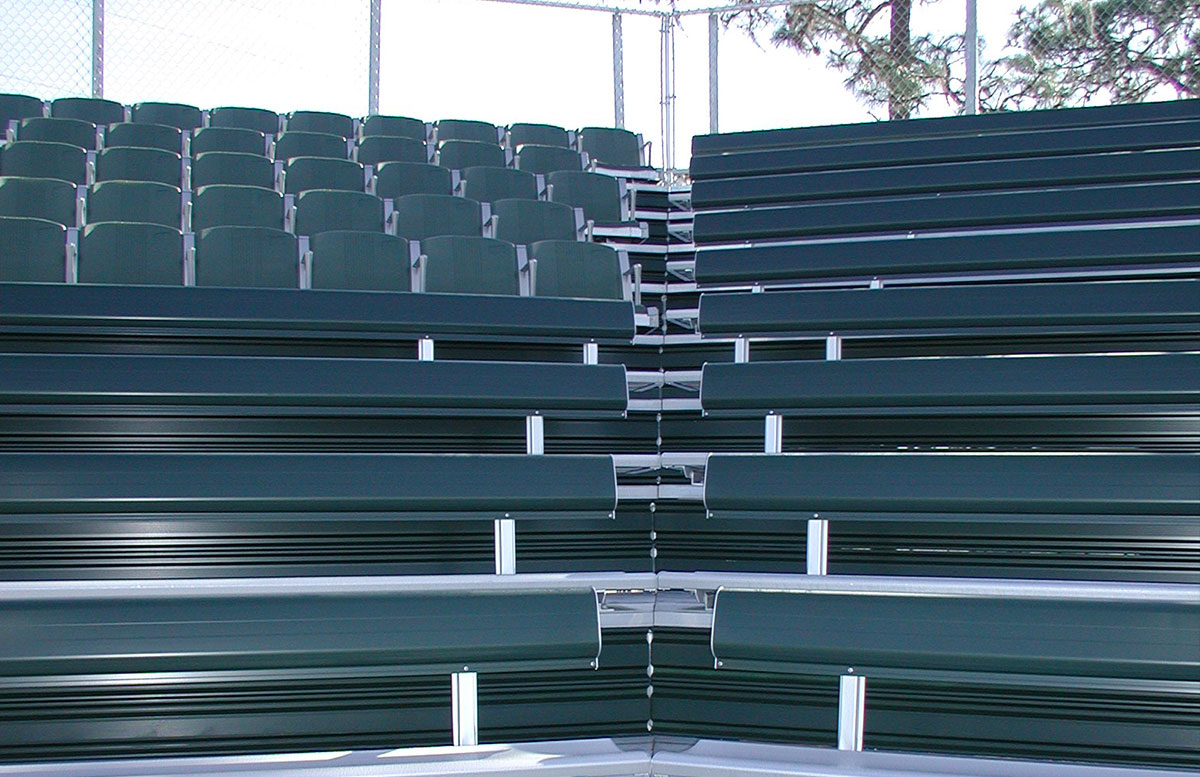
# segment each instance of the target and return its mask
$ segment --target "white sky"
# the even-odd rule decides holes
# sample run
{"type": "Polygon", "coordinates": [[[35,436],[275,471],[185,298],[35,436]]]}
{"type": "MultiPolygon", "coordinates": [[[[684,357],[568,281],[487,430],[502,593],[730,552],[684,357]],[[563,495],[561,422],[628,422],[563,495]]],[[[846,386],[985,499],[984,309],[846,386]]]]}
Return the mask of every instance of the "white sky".
{"type": "MultiPolygon", "coordinates": [[[[363,115],[367,105],[367,0],[106,0],[105,96],[119,101],[164,100],[210,107],[235,103],[279,110],[316,109],[363,115]]],[[[609,13],[524,6],[480,0],[382,0],[380,111],[425,119],[470,118],[505,124],[522,120],[573,127],[613,124],[612,23],[609,13]]],[[[871,120],[867,110],[843,89],[841,74],[766,41],[758,46],[739,30],[722,31],[719,50],[720,128],[724,131],[871,120]]],[[[30,93],[46,98],[89,92],[91,0],[0,0],[0,92],[30,93]]],[[[624,15],[625,126],[653,141],[656,165],[661,162],[658,18],[624,15]]],[[[691,135],[708,132],[708,17],[684,17],[676,35],[676,164],[687,166],[691,135]]],[[[913,31],[953,32],[963,28],[965,1],[941,0],[914,8],[913,31]]],[[[1020,0],[978,0],[979,30],[990,50],[999,49],[1020,0]]]]}

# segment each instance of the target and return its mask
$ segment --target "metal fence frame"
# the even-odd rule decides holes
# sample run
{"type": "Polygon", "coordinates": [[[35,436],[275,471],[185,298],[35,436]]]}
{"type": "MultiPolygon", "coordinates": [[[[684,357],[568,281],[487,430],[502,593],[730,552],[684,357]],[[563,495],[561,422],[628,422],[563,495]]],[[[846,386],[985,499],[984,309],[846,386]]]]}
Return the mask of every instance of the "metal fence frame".
{"type": "MultiPolygon", "coordinates": [[[[675,151],[674,127],[676,98],[674,84],[675,60],[675,30],[683,17],[708,15],[708,68],[709,132],[719,132],[719,97],[718,58],[721,14],[744,8],[744,2],[729,1],[703,8],[677,9],[673,0],[660,9],[629,5],[567,0],[479,0],[489,2],[559,8],[585,12],[610,14],[612,19],[614,127],[624,127],[625,113],[623,15],[654,17],[660,19],[660,125],[664,166],[668,170],[674,169],[675,151]]],[[[367,96],[368,113],[377,113],[379,109],[382,0],[366,0],[369,4],[367,96]]],[[[965,113],[975,113],[978,101],[978,52],[976,26],[976,0],[963,0],[965,4],[966,70],[966,90],[965,113]]],[[[105,0],[92,0],[92,95],[104,97],[104,56],[105,0]]],[[[790,5],[795,0],[767,0],[756,4],[760,9],[790,5]]]]}

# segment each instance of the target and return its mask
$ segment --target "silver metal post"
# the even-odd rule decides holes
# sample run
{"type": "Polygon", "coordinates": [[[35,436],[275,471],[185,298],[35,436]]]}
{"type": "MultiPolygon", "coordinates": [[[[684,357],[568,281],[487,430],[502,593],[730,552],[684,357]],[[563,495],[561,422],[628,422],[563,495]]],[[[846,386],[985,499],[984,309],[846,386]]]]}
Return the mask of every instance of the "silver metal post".
{"type": "Polygon", "coordinates": [[[750,359],[750,343],[748,339],[744,338],[736,338],[734,345],[734,359],[735,363],[747,363],[750,359]]]}
{"type": "Polygon", "coordinates": [[[806,549],[806,575],[828,575],[828,544],[829,524],[828,520],[815,518],[807,520],[806,549]]]}
{"type": "Polygon", "coordinates": [[[719,34],[719,16],[715,13],[710,13],[708,21],[709,45],[709,132],[715,134],[719,132],[718,90],[718,56],[719,34]]]}
{"type": "Polygon", "coordinates": [[[670,14],[664,14],[661,21],[660,64],[660,114],[664,170],[669,174],[674,168],[674,94],[673,71],[674,67],[673,32],[674,17],[670,14]]]}
{"type": "Polygon", "coordinates": [[[435,358],[435,341],[430,338],[420,338],[418,341],[418,359],[421,361],[433,361],[435,358]]]}
{"type": "Polygon", "coordinates": [[[381,10],[382,0],[370,0],[368,84],[368,115],[379,114],[380,68],[380,44],[381,10]]]}
{"type": "Polygon", "coordinates": [[[598,364],[598,344],[593,342],[583,344],[583,363],[587,365],[594,365],[598,364]]]}
{"type": "Polygon", "coordinates": [[[457,746],[478,746],[478,695],[477,672],[464,671],[451,674],[452,712],[452,745],[457,746]]]}
{"type": "Polygon", "coordinates": [[[516,575],[515,549],[515,521],[510,518],[503,518],[494,520],[494,549],[495,575],[516,575]]]}
{"type": "Polygon", "coordinates": [[[974,114],[978,112],[979,85],[978,70],[978,40],[977,17],[977,0],[966,0],[965,49],[966,71],[964,87],[965,91],[964,108],[964,114],[974,114]]]}
{"type": "Polygon", "coordinates": [[[765,416],[764,441],[764,452],[770,454],[777,454],[782,452],[782,425],[783,417],[775,413],[771,413],[765,416]]]}
{"type": "Polygon", "coordinates": [[[540,455],[544,453],[544,417],[539,415],[526,416],[526,452],[530,455],[540,455]]]}
{"type": "Polygon", "coordinates": [[[826,337],[826,360],[841,360],[842,356],[842,351],[843,341],[842,336],[831,334],[826,337]]]}
{"type": "Polygon", "coordinates": [[[623,47],[622,14],[618,12],[612,14],[613,80],[614,108],[614,127],[623,128],[625,124],[625,99],[624,90],[623,47]]]}
{"type": "Polygon", "coordinates": [[[864,736],[866,677],[848,674],[840,676],[839,683],[838,729],[838,750],[862,751],[864,736]]]}
{"type": "Polygon", "coordinates": [[[105,17],[104,0],[92,0],[92,98],[102,98],[104,91],[103,85],[104,81],[104,21],[105,17]]]}

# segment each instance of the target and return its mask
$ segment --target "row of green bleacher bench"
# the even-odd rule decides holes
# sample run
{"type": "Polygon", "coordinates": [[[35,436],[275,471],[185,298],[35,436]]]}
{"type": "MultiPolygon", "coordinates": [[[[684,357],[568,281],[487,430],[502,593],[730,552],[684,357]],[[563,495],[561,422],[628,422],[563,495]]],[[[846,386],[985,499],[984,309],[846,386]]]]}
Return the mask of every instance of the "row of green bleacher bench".
{"type": "MultiPolygon", "coordinates": [[[[650,548],[656,573],[553,577],[525,573],[580,567],[527,565],[527,525],[621,522],[619,459],[636,437],[615,432],[629,400],[619,360],[637,359],[628,302],[341,291],[7,284],[0,295],[0,333],[8,345],[0,381],[7,577],[3,590],[8,716],[0,752],[10,761],[160,754],[288,751],[444,743],[452,716],[444,677],[479,669],[483,740],[637,734],[866,747],[1195,769],[1200,610],[1194,564],[1200,546],[1195,271],[1177,261],[1162,280],[1010,284],[1001,264],[965,286],[943,276],[935,286],[718,294],[710,289],[770,284],[750,274],[707,287],[699,323],[716,358],[701,370],[696,411],[664,415],[650,450],[704,455],[701,503],[655,505],[650,548]],[[388,554],[437,523],[456,532],[503,517],[517,521],[517,575],[449,579],[306,577],[429,571],[388,554]],[[645,620],[613,603],[630,590],[659,592],[645,620]],[[681,566],[670,536],[688,535],[698,554],[681,566]],[[496,359],[516,344],[531,347],[524,362],[496,359]],[[838,548],[884,559],[846,564],[838,548]],[[195,580],[228,571],[265,580],[195,580]],[[986,546],[999,538],[1017,546],[1006,558],[986,546]],[[1088,545],[1077,557],[1060,551],[1064,538],[1088,545]],[[857,577],[855,565],[901,577],[857,577]]],[[[716,212],[697,215],[698,275],[705,253],[760,248],[717,244],[716,212]]],[[[441,563],[464,563],[463,546],[423,544],[441,563]]],[[[919,120],[862,132],[921,133],[919,120]]],[[[966,774],[929,759],[905,768],[966,774]]],[[[818,252],[860,242],[834,235],[818,252]]],[[[821,766],[835,775],[859,761],[821,766]]]]}
{"type": "Polygon", "coordinates": [[[676,387],[661,424],[663,461],[682,461],[693,490],[655,512],[656,560],[662,587],[718,589],[712,633],[655,629],[655,730],[806,744],[828,741],[828,721],[865,704],[865,747],[1194,768],[1200,745],[1192,734],[1200,628],[1192,619],[1200,554],[1200,358],[1200,249],[1200,108],[1195,100],[1155,104],[697,136],[691,162],[698,338],[681,343],[665,378],[676,387]],[[1146,650],[1178,650],[1178,672],[1141,674],[1146,650]]]}

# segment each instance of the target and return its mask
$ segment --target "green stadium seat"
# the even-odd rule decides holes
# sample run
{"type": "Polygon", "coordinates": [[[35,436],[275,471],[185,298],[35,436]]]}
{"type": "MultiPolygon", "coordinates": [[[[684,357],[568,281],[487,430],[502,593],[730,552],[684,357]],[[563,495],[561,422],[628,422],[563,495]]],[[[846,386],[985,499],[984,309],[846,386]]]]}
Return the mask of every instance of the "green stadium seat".
{"type": "Polygon", "coordinates": [[[571,149],[537,144],[527,144],[518,148],[515,157],[515,167],[528,173],[546,175],[558,171],[582,171],[584,166],[582,156],[576,151],[571,149]]]}
{"type": "Polygon", "coordinates": [[[482,237],[440,236],[421,241],[421,252],[425,256],[423,272],[425,292],[512,295],[520,294],[520,270],[515,246],[505,241],[482,237]]]}
{"type": "Polygon", "coordinates": [[[202,153],[194,158],[191,167],[191,181],[193,188],[219,184],[255,186],[266,188],[274,188],[274,165],[264,155],[216,151],[202,153]]]}
{"type": "Polygon", "coordinates": [[[4,146],[0,154],[0,175],[9,175],[29,177],[56,178],[79,184],[87,183],[87,152],[82,148],[71,144],[36,141],[17,141],[4,146]]]}
{"type": "Polygon", "coordinates": [[[528,144],[567,148],[569,147],[569,137],[567,132],[564,128],[553,125],[533,123],[516,123],[509,126],[508,142],[510,147],[518,149],[522,146],[528,144]]]}
{"type": "Polygon", "coordinates": [[[443,195],[415,194],[396,198],[394,202],[394,216],[397,235],[413,240],[420,240],[443,235],[454,235],[478,237],[482,236],[482,210],[479,202],[465,198],[443,195]]]}
{"type": "Polygon", "coordinates": [[[533,243],[529,248],[531,258],[537,262],[535,295],[543,297],[562,297],[621,300],[625,298],[622,268],[618,252],[607,245],[571,240],[547,240],[533,243]]]}
{"type": "Polygon", "coordinates": [[[410,245],[407,240],[383,233],[341,230],[333,230],[314,235],[310,240],[311,260],[311,289],[411,292],[410,245]]]}
{"type": "Polygon", "coordinates": [[[417,163],[426,163],[428,159],[426,146],[424,142],[410,137],[376,135],[363,138],[357,147],[357,161],[363,164],[376,166],[383,162],[394,161],[417,163]]]}
{"type": "Polygon", "coordinates": [[[425,122],[414,118],[399,116],[374,115],[366,117],[361,126],[361,134],[363,138],[378,135],[408,137],[425,142],[427,138],[427,128],[425,122]]]}
{"type": "Polygon", "coordinates": [[[90,122],[76,119],[39,117],[22,119],[18,126],[16,136],[18,140],[26,140],[64,143],[81,147],[88,150],[95,150],[97,138],[96,125],[90,122]]]}
{"type": "Polygon", "coordinates": [[[210,185],[197,189],[193,199],[191,228],[197,233],[212,227],[223,226],[249,226],[279,229],[285,225],[284,196],[271,188],[237,185],[210,185]]]}
{"type": "Polygon", "coordinates": [[[622,211],[620,182],[614,177],[597,173],[569,171],[559,171],[550,174],[547,180],[550,192],[550,200],[583,210],[585,218],[594,222],[610,224],[626,221],[626,215],[622,211]]]}
{"type": "Polygon", "coordinates": [[[83,120],[102,126],[126,121],[125,106],[115,101],[98,98],[60,98],[51,103],[50,116],[83,120]]]}
{"type": "Polygon", "coordinates": [[[637,135],[628,130],[615,128],[585,127],[579,131],[580,149],[587,154],[591,160],[603,166],[628,169],[644,168],[637,135]]]}
{"type": "Polygon", "coordinates": [[[148,123],[163,124],[176,127],[182,130],[192,130],[202,126],[202,114],[199,108],[191,105],[159,102],[143,102],[132,106],[132,121],[139,123],[148,123]]]}
{"type": "Polygon", "coordinates": [[[209,112],[209,127],[244,129],[262,133],[266,135],[276,135],[279,131],[279,115],[266,109],[242,107],[224,107],[212,108],[209,112]]]}
{"type": "Polygon", "coordinates": [[[300,288],[299,257],[296,236],[281,230],[262,227],[210,227],[197,235],[195,266],[195,286],[281,288],[300,288]]]}
{"type": "Polygon", "coordinates": [[[397,198],[412,194],[426,194],[451,195],[453,187],[453,178],[450,170],[432,164],[399,162],[385,162],[375,169],[375,192],[378,196],[386,198],[397,198]]]}
{"type": "Polygon", "coordinates": [[[333,159],[318,157],[295,157],[288,160],[284,168],[284,192],[295,193],[313,189],[331,189],[362,192],[366,183],[363,165],[346,159],[333,159]]]}
{"type": "Polygon", "coordinates": [[[495,237],[519,245],[526,245],[545,240],[576,240],[579,229],[574,208],[558,203],[534,200],[506,199],[492,203],[492,212],[496,220],[495,237]]]}
{"type": "Polygon", "coordinates": [[[51,221],[67,226],[76,226],[78,218],[76,186],[64,180],[2,176],[0,180],[0,216],[33,218],[51,221]]]}
{"type": "Polygon", "coordinates": [[[342,114],[317,111],[295,111],[287,115],[286,131],[294,131],[318,133],[337,135],[343,138],[349,138],[354,136],[354,123],[351,117],[342,114]]]}
{"type": "Polygon", "coordinates": [[[80,238],[78,283],[89,283],[135,285],[183,285],[183,236],[179,230],[157,224],[118,222],[89,223],[80,238]]]}
{"type": "Polygon", "coordinates": [[[492,202],[503,199],[538,199],[537,180],[533,174],[509,168],[485,167],[471,167],[462,171],[462,192],[464,196],[482,202],[492,202]]]}
{"type": "Polygon", "coordinates": [[[493,143],[487,143],[471,140],[451,140],[440,143],[437,160],[439,165],[446,168],[462,170],[471,167],[489,166],[498,167],[506,167],[506,155],[504,149],[493,143]]]}
{"type": "Polygon", "coordinates": [[[104,149],[96,155],[96,181],[122,180],[139,181],[151,181],[180,187],[183,177],[182,158],[180,154],[153,148],[127,147],[120,146],[104,149]]]}
{"type": "Polygon", "coordinates": [[[191,141],[190,152],[193,157],[203,153],[217,151],[266,155],[266,139],[263,133],[245,129],[217,127],[206,127],[195,130],[191,141]]]}
{"type": "Polygon", "coordinates": [[[32,117],[44,116],[44,105],[42,100],[32,96],[17,94],[0,94],[0,137],[11,121],[32,117]]]}
{"type": "Polygon", "coordinates": [[[181,190],[176,187],[157,182],[115,180],[98,183],[92,186],[87,198],[86,223],[132,221],[157,224],[179,230],[183,222],[181,190]]]}
{"type": "Polygon", "coordinates": [[[382,232],[384,228],[384,210],[382,200],[373,195],[362,192],[314,189],[299,194],[296,199],[295,230],[297,234],[312,235],[331,230],[349,230],[382,232]]]}
{"type": "Polygon", "coordinates": [[[299,156],[310,156],[343,159],[348,158],[348,150],[345,138],[334,134],[293,131],[287,131],[279,136],[275,145],[275,159],[284,160],[299,156]]]}
{"type": "Polygon", "coordinates": [[[60,224],[41,219],[0,216],[0,282],[26,282],[45,283],[64,282],[66,275],[66,228],[60,224]]]}
{"type": "Polygon", "coordinates": [[[498,145],[500,141],[500,133],[496,126],[487,122],[471,120],[439,120],[436,125],[436,136],[439,143],[449,140],[467,140],[498,145]]]}
{"type": "Polygon", "coordinates": [[[158,149],[178,154],[182,152],[183,144],[183,132],[174,126],[149,123],[122,122],[108,126],[104,136],[104,147],[132,147],[158,149]]]}

